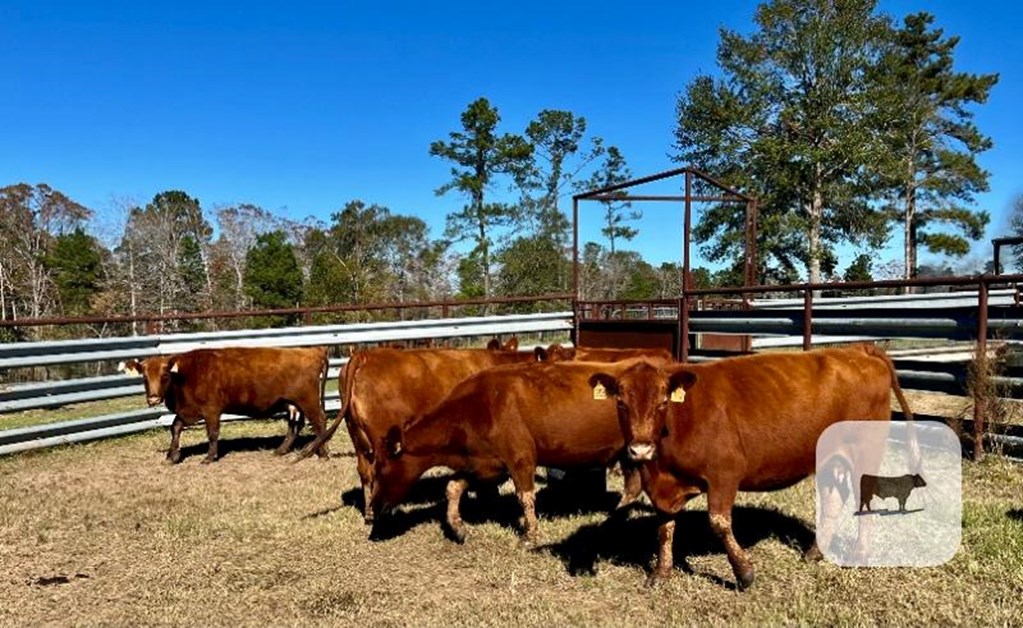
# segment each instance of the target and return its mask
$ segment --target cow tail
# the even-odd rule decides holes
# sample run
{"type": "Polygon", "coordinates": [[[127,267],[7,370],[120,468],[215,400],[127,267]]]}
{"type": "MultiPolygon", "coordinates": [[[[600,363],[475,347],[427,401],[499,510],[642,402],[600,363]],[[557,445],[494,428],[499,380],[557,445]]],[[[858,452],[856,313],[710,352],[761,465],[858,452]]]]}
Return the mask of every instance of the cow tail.
{"type": "Polygon", "coordinates": [[[325,391],[329,375],[329,347],[324,347],[324,353],[321,368],[321,393],[320,397],[321,403],[321,408],[323,411],[325,417],[326,409],[325,391]]]}
{"type": "Polygon", "coordinates": [[[890,374],[891,386],[904,416],[907,426],[907,436],[909,441],[908,462],[911,473],[917,473],[921,466],[921,458],[913,414],[899,383],[896,369],[891,359],[884,350],[874,345],[865,345],[868,353],[884,360],[888,367],[890,374]]]}
{"type": "MultiPolygon", "coordinates": [[[[352,385],[355,373],[364,361],[364,354],[356,353],[342,369],[339,379],[340,389],[341,407],[332,424],[322,433],[302,449],[296,461],[302,460],[312,455],[322,445],[331,439],[339,426],[346,419],[351,407],[352,385]]],[[[325,386],[326,380],[325,376],[323,384],[325,386]]]]}

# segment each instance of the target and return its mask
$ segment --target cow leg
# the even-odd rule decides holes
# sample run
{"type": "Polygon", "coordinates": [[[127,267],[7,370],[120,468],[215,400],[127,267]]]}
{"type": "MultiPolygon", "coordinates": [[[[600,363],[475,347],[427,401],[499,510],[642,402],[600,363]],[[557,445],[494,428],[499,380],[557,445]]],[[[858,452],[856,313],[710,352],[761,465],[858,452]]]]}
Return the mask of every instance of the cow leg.
{"type": "Polygon", "coordinates": [[[529,546],[535,544],[538,538],[538,522],[535,507],[535,486],[534,482],[535,470],[535,464],[519,464],[512,473],[512,478],[518,499],[523,511],[522,525],[523,529],[523,544],[529,546]]]}
{"type": "MultiPolygon", "coordinates": [[[[307,404],[302,407],[303,414],[307,417],[315,435],[318,436],[326,429],[326,417],[318,398],[312,406],[307,404]]],[[[317,455],[321,458],[325,459],[329,458],[329,445],[325,441],[317,450],[317,455]]]]}
{"type": "Polygon", "coordinates": [[[459,508],[461,497],[469,485],[468,479],[464,478],[457,478],[448,482],[446,489],[447,506],[446,517],[446,521],[449,531],[456,542],[460,543],[464,543],[467,535],[467,529],[461,517],[459,508]]]}
{"type": "Polygon", "coordinates": [[[372,499],[374,484],[374,475],[373,462],[361,451],[356,448],[357,468],[362,487],[364,504],[363,508],[364,522],[367,525],[371,525],[374,520],[374,514],[372,506],[372,499]]]}
{"type": "Polygon", "coordinates": [[[217,412],[205,417],[205,424],[209,443],[207,456],[202,462],[202,464],[207,464],[215,462],[218,456],[218,445],[220,426],[220,413],[217,412]]]}
{"type": "Polygon", "coordinates": [[[274,452],[275,455],[283,455],[289,452],[292,448],[296,439],[304,424],[304,413],[293,406],[289,405],[288,410],[288,420],[287,418],[288,427],[286,435],[282,443],[274,452]]]}
{"type": "Polygon", "coordinates": [[[712,486],[708,492],[708,505],[710,524],[712,529],[722,542],[724,546],[737,581],[738,590],[746,590],[754,582],[754,571],[753,566],[748,556],[738,543],[733,534],[731,513],[736,493],[736,487],[721,488],[712,486]]]}
{"type": "Polygon", "coordinates": [[[658,530],[658,550],[656,566],[647,580],[647,586],[653,586],[666,580],[671,576],[674,567],[673,560],[673,541],[676,524],[675,515],[658,511],[657,516],[659,521],[658,530]]]}
{"type": "Polygon", "coordinates": [[[167,459],[171,464],[175,464],[179,463],[181,459],[180,443],[180,436],[184,426],[184,422],[180,416],[176,414],[171,426],[171,438],[170,447],[167,454],[167,459]]]}
{"type": "Polygon", "coordinates": [[[808,561],[820,561],[823,557],[821,547],[827,549],[830,545],[833,536],[840,516],[843,503],[839,490],[836,486],[822,486],[820,492],[821,516],[814,543],[803,556],[808,561]]]}

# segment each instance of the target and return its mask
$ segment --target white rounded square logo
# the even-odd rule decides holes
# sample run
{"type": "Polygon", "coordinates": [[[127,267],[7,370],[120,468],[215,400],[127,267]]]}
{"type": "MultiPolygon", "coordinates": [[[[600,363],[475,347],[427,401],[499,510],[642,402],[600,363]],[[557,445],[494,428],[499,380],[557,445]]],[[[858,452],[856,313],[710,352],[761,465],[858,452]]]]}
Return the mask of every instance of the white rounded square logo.
{"type": "Polygon", "coordinates": [[[816,457],[816,533],[818,547],[826,559],[843,566],[935,566],[950,560],[958,550],[961,540],[962,502],[962,457],[959,439],[949,427],[939,422],[844,421],[830,426],[818,439],[816,457]]]}

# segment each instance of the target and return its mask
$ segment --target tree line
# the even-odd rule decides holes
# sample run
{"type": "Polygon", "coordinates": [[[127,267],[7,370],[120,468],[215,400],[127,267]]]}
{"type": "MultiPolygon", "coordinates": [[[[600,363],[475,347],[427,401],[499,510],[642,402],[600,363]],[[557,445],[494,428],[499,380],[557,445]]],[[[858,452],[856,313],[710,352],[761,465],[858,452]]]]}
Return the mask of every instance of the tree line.
{"type": "MultiPolygon", "coordinates": [[[[326,220],[290,221],[252,204],[206,207],[184,190],[163,190],[147,203],[127,207],[122,233],[104,243],[87,229],[94,212],[45,184],[0,187],[0,320],[82,315],[151,314],[563,293],[571,287],[570,223],[560,203],[572,193],[624,182],[633,176],[621,149],[589,131],[586,119],[568,110],[544,109],[519,133],[503,128],[498,107],[481,97],[463,110],[457,129],[428,146],[428,155],[451,165],[450,178],[437,184],[436,195],[459,198],[461,207],[447,215],[444,232],[434,238],[423,219],[356,198],[345,203],[326,220]]],[[[717,54],[718,72],[695,77],[678,95],[673,159],[706,171],[759,199],[757,278],[762,282],[869,278],[877,271],[875,251],[895,232],[905,242],[901,274],[910,278],[921,272],[918,250],[962,258],[988,225],[989,213],[972,207],[975,195],[987,190],[988,175],[975,159],[993,144],[975,125],[972,108],[985,102],[998,76],[955,71],[953,57],[959,39],[936,28],[931,14],[915,13],[898,23],[869,0],[771,0],[756,8],[754,29],[748,36],[722,28],[717,54]],[[837,268],[836,248],[847,243],[865,250],[844,270],[837,268]]],[[[601,242],[585,242],[580,251],[580,286],[583,299],[671,298],[680,294],[682,270],[677,262],[653,266],[627,247],[642,213],[625,197],[601,202],[601,242]]],[[[742,280],[744,207],[724,204],[705,207],[698,215],[693,234],[705,257],[721,270],[693,269],[695,286],[736,285],[742,280]]]]}
{"type": "MultiPolygon", "coordinates": [[[[59,316],[172,315],[180,313],[379,303],[565,293],[571,286],[569,223],[558,202],[569,191],[627,179],[630,174],[620,151],[588,133],[586,119],[567,111],[543,110],[522,134],[499,132],[500,112],[486,98],[471,102],[461,117],[461,129],[430,145],[429,153],[453,163],[451,180],[436,189],[438,196],[452,192],[466,195],[466,205],[449,215],[443,235],[434,238],[422,218],[394,212],[384,206],[353,198],[331,214],[329,220],[291,221],[250,203],[207,208],[185,190],[160,191],[147,203],[127,206],[120,234],[106,243],[87,229],[95,212],[45,184],[16,184],[0,188],[0,235],[8,245],[0,249],[0,320],[22,320],[59,316]]],[[[605,215],[611,246],[635,234],[621,224],[629,217],[624,203],[609,203],[605,215]]],[[[587,284],[594,297],[612,297],[619,289],[597,275],[587,284]]],[[[601,245],[592,244],[588,250],[593,262],[603,264],[601,245]]],[[[628,262],[646,270],[638,254],[630,253],[628,262]]]]}

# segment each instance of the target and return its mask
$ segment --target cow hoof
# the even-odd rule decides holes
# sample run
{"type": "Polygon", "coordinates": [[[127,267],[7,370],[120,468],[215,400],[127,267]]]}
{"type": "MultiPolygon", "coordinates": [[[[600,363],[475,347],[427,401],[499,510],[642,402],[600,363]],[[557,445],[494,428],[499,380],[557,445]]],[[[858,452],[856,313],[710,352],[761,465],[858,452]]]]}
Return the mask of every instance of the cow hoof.
{"type": "Polygon", "coordinates": [[[208,465],[213,463],[217,460],[215,458],[205,457],[201,462],[201,464],[206,465],[208,465]]]}
{"type": "Polygon", "coordinates": [[[655,588],[669,579],[671,573],[664,573],[657,571],[653,571],[647,578],[644,585],[648,588],[655,588]]]}
{"type": "Polygon", "coordinates": [[[806,562],[818,562],[823,559],[823,555],[821,551],[816,544],[803,554],[803,560],[806,562]]]}
{"type": "Polygon", "coordinates": [[[288,453],[290,449],[291,448],[286,448],[282,446],[277,448],[272,453],[277,456],[282,456],[288,453]]]}
{"type": "Polygon", "coordinates": [[[365,525],[370,525],[370,526],[374,524],[375,518],[373,511],[368,511],[364,513],[363,521],[365,525]]]}
{"type": "Polygon", "coordinates": [[[737,580],[737,587],[739,591],[744,591],[748,589],[754,582],[754,573],[752,569],[746,573],[742,574],[736,574],[737,580]]]}
{"type": "Polygon", "coordinates": [[[317,455],[321,458],[325,460],[330,458],[329,448],[324,447],[316,451],[317,455]]]}
{"type": "Polygon", "coordinates": [[[537,538],[528,536],[524,536],[520,538],[519,544],[521,548],[525,550],[529,550],[534,549],[537,545],[537,538]]]}
{"type": "Polygon", "coordinates": [[[178,464],[181,460],[181,451],[175,451],[173,452],[169,452],[166,459],[167,463],[172,464],[178,464]]]}
{"type": "Polygon", "coordinates": [[[468,535],[467,532],[466,526],[460,525],[456,527],[452,526],[448,526],[448,535],[451,540],[459,544],[465,544],[468,535]]]}

